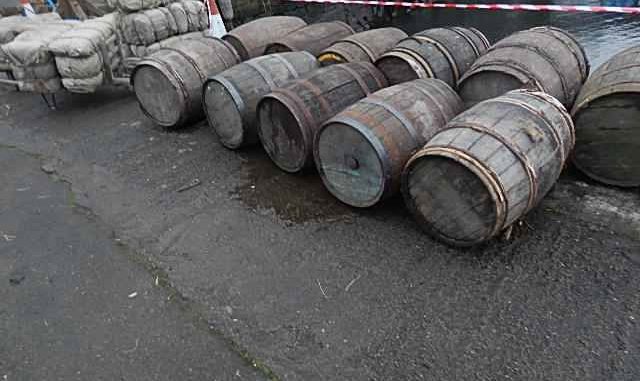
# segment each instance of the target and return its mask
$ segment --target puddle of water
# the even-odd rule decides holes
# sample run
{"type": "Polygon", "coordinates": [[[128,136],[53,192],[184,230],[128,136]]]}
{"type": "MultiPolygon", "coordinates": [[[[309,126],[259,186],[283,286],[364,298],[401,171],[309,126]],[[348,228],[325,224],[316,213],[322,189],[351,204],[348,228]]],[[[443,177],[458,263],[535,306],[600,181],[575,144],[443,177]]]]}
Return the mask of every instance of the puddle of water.
{"type": "Polygon", "coordinates": [[[318,174],[314,172],[294,175],[283,172],[274,165],[262,149],[255,148],[241,153],[243,160],[241,185],[237,186],[233,192],[233,196],[237,197],[246,205],[258,213],[266,215],[274,215],[288,224],[311,222],[350,221],[353,217],[354,210],[336,200],[325,188],[318,174]]]}

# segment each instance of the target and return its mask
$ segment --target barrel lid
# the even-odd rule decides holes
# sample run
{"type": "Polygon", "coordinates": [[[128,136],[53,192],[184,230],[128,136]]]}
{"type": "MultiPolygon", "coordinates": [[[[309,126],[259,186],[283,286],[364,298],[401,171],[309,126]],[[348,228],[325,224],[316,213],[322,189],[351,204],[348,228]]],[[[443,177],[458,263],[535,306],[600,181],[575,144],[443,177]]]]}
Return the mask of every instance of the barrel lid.
{"type": "Polygon", "coordinates": [[[222,144],[226,147],[232,149],[237,149],[244,143],[244,121],[242,117],[242,111],[246,107],[242,98],[233,85],[222,76],[217,76],[208,80],[205,84],[203,90],[203,103],[208,122],[218,136],[222,144]]]}
{"type": "Polygon", "coordinates": [[[284,171],[291,173],[299,172],[309,165],[309,161],[312,155],[311,148],[311,138],[307,136],[305,120],[298,119],[297,115],[304,114],[304,111],[291,111],[298,109],[295,101],[289,99],[284,92],[284,89],[278,89],[264,97],[258,105],[258,133],[264,149],[275,164],[284,171]]]}
{"type": "Polygon", "coordinates": [[[323,181],[328,190],[342,202],[355,207],[369,207],[374,205],[382,199],[389,188],[391,167],[387,154],[381,142],[367,127],[354,119],[343,116],[338,116],[329,121],[317,135],[314,150],[316,165],[323,181]]]}
{"type": "Polygon", "coordinates": [[[498,187],[487,174],[483,165],[470,156],[446,147],[427,147],[414,156],[406,166],[403,176],[403,194],[408,208],[425,231],[441,241],[458,246],[471,246],[487,240],[499,232],[500,224],[504,215],[504,202],[501,201],[498,187]]]}
{"type": "Polygon", "coordinates": [[[169,127],[178,124],[180,120],[187,95],[184,93],[183,88],[174,75],[168,71],[167,67],[161,62],[157,62],[152,59],[145,59],[137,65],[131,77],[131,82],[142,111],[147,116],[159,125],[169,127]]]}

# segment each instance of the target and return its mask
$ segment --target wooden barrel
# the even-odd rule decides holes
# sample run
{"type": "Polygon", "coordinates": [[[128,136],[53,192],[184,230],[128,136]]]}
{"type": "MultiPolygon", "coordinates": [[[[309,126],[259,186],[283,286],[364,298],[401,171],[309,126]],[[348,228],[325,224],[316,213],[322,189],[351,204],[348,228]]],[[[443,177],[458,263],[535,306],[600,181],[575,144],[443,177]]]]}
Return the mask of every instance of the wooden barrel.
{"type": "Polygon", "coordinates": [[[234,47],[243,61],[263,55],[266,46],[275,41],[297,30],[307,26],[306,22],[298,17],[286,16],[272,16],[258,19],[242,25],[232,30],[222,38],[234,47]]]}
{"type": "Polygon", "coordinates": [[[387,85],[383,75],[370,63],[357,62],[329,66],[316,71],[304,79],[295,80],[265,96],[258,105],[259,137],[266,151],[276,165],[287,172],[294,173],[313,166],[313,144],[316,133],[324,122],[352,104],[387,85]]]}
{"type": "Polygon", "coordinates": [[[342,202],[355,207],[370,207],[399,191],[402,171],[406,163],[416,151],[420,148],[451,119],[462,111],[462,102],[458,95],[445,82],[435,79],[418,79],[381,90],[352,105],[325,123],[316,136],[314,155],[318,170],[328,190],[342,202]]]}
{"type": "Polygon", "coordinates": [[[403,193],[407,205],[423,228],[437,238],[452,245],[468,246],[488,240],[501,232],[539,203],[556,181],[573,146],[574,136],[572,121],[566,110],[556,99],[545,93],[522,90],[516,90],[500,97],[482,102],[451,120],[444,130],[435,135],[408,163],[403,174],[403,193]]]}
{"type": "Polygon", "coordinates": [[[204,37],[184,40],[178,45],[163,48],[140,61],[133,70],[131,76],[131,83],[141,108],[145,115],[161,126],[175,128],[204,119],[202,103],[202,85],[207,77],[220,72],[238,63],[240,59],[233,47],[222,40],[214,38],[204,37]]]}
{"type": "Polygon", "coordinates": [[[343,39],[335,43],[319,54],[319,61],[324,65],[361,61],[366,62],[374,62],[383,54],[391,49],[401,40],[407,37],[407,33],[397,28],[389,27],[370,30],[358,33],[343,39]]]}
{"type": "Polygon", "coordinates": [[[205,112],[209,123],[219,137],[222,144],[227,148],[234,149],[258,143],[256,116],[256,108],[259,100],[274,89],[283,85],[289,80],[298,78],[318,68],[319,64],[315,57],[307,52],[289,52],[258,57],[235,66],[215,76],[209,78],[203,87],[203,99],[205,112]]]}
{"type": "Polygon", "coordinates": [[[607,184],[625,187],[640,187],[640,45],[620,52],[595,71],[582,88],[572,112],[576,126],[576,146],[572,160],[578,168],[592,178],[607,184]]]}
{"type": "Polygon", "coordinates": [[[589,65],[585,52],[579,43],[566,31],[551,27],[538,27],[516,33],[496,43],[487,53],[477,60],[459,82],[459,92],[465,104],[469,107],[483,100],[499,96],[513,89],[526,88],[547,92],[562,102],[566,107],[570,108],[583,83],[589,75],[589,65]]]}
{"type": "Polygon", "coordinates": [[[336,21],[312,24],[298,30],[294,33],[291,33],[268,45],[265,50],[265,54],[269,54],[281,52],[300,51],[307,51],[316,56],[334,43],[348,36],[354,34],[354,30],[344,22],[336,21]]]}
{"type": "Polygon", "coordinates": [[[450,27],[429,29],[403,40],[392,50],[384,54],[377,60],[376,65],[386,76],[390,84],[396,84],[420,78],[436,78],[442,80],[454,88],[460,78],[471,66],[475,60],[489,48],[490,44],[484,35],[476,29],[472,28],[450,27]]]}

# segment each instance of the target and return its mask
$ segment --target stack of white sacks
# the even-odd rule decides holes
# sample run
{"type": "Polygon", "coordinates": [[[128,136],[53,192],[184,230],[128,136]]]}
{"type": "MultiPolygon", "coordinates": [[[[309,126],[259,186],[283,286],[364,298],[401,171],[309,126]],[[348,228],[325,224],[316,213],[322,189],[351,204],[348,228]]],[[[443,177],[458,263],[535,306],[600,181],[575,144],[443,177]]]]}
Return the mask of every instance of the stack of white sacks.
{"type": "Polygon", "coordinates": [[[120,64],[121,60],[117,35],[117,29],[118,13],[112,13],[101,17],[87,20],[58,36],[48,45],[49,49],[55,57],[55,63],[64,87],[71,92],[84,93],[92,92],[106,81],[106,73],[116,69],[120,64]]]}
{"type": "Polygon", "coordinates": [[[204,2],[195,0],[184,0],[167,3],[163,3],[159,0],[119,0],[118,7],[124,13],[120,20],[120,26],[123,41],[128,47],[129,53],[135,57],[143,57],[160,48],[163,41],[175,36],[179,36],[201,31],[208,27],[208,17],[204,2]]]}
{"type": "Polygon", "coordinates": [[[53,41],[67,31],[73,29],[75,23],[65,23],[61,22],[43,24],[36,28],[23,31],[10,41],[0,46],[1,55],[6,62],[13,76],[18,82],[19,91],[27,91],[41,93],[53,93],[61,89],[61,81],[56,66],[55,60],[48,47],[49,43],[53,41]]]}

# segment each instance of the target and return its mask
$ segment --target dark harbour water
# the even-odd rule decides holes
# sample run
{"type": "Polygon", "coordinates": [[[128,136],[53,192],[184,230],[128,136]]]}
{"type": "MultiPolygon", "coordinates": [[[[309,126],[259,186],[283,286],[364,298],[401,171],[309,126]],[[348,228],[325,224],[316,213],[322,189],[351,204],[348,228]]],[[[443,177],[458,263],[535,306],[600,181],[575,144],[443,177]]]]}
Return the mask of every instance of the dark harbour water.
{"type": "MultiPolygon", "coordinates": [[[[623,49],[640,43],[640,15],[583,13],[502,11],[442,9],[419,9],[408,11],[402,8],[388,8],[357,5],[325,5],[321,4],[301,5],[294,4],[281,6],[279,13],[296,14],[311,22],[336,19],[348,22],[358,30],[384,26],[396,26],[411,34],[429,28],[444,26],[465,26],[476,27],[486,34],[489,39],[494,42],[516,31],[542,25],[550,25],[562,28],[572,33],[584,47],[589,57],[593,70],[613,55],[623,49]]],[[[553,4],[564,5],[572,4],[589,5],[606,5],[599,2],[590,2],[582,3],[557,1],[553,4]]],[[[494,1],[506,4],[507,1],[494,1]]],[[[536,3],[531,1],[522,1],[526,3],[536,3]]]]}

